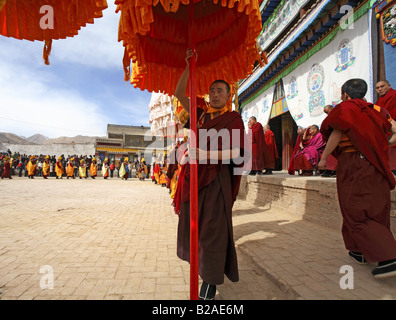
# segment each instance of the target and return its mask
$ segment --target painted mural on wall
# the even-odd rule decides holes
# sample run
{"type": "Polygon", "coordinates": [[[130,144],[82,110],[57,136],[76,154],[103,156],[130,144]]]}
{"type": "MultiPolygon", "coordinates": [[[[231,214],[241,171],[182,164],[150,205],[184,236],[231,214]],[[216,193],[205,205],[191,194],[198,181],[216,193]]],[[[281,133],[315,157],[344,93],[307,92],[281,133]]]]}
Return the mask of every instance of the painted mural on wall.
{"type": "Polygon", "coordinates": [[[247,124],[251,116],[255,116],[258,122],[259,122],[263,125],[267,124],[269,120],[270,116],[273,98],[274,87],[270,87],[272,88],[262,94],[256,99],[247,105],[243,108],[243,112],[241,113],[242,119],[244,123],[246,131],[248,131],[248,127],[247,124]]]}
{"type": "MultiPolygon", "coordinates": [[[[354,27],[344,30],[340,30],[334,40],[323,49],[312,55],[309,59],[294,70],[283,79],[285,86],[287,101],[290,113],[297,125],[304,127],[314,124],[320,126],[326,115],[323,110],[326,105],[336,105],[341,102],[341,86],[348,80],[354,78],[362,78],[370,85],[370,54],[367,48],[369,41],[368,20],[366,15],[354,23],[354,27]]],[[[365,97],[370,102],[370,91],[365,97]]]]}
{"type": "MultiPolygon", "coordinates": [[[[303,63],[282,79],[285,92],[285,99],[291,115],[298,126],[307,127],[313,124],[320,126],[326,115],[323,111],[324,107],[329,104],[334,106],[341,102],[341,86],[348,80],[354,78],[362,78],[369,84],[369,91],[366,96],[367,101],[372,101],[373,89],[370,85],[370,72],[371,58],[368,46],[371,42],[368,19],[367,15],[354,22],[353,27],[344,30],[340,30],[333,40],[324,48],[314,54],[303,63]]],[[[242,115],[246,126],[250,115],[256,115],[263,125],[269,121],[274,101],[274,85],[263,91],[259,97],[243,106],[242,115]]]]}
{"type": "MultiPolygon", "coordinates": [[[[396,4],[387,9],[380,15],[381,19],[381,23],[382,29],[381,27],[383,39],[386,43],[390,43],[392,46],[396,46],[396,4]]],[[[380,10],[382,9],[381,6],[378,6],[377,9],[380,10]]],[[[386,1],[384,1],[385,3],[383,4],[387,5],[386,1]]]]}
{"type": "Polygon", "coordinates": [[[355,58],[353,55],[353,46],[351,42],[347,39],[344,39],[340,44],[336,57],[337,66],[334,70],[339,73],[345,70],[350,66],[352,66],[355,60],[355,58]]]}
{"type": "Polygon", "coordinates": [[[307,81],[307,87],[309,94],[309,100],[308,107],[310,116],[313,117],[319,116],[323,114],[323,109],[325,105],[325,97],[323,89],[324,84],[325,80],[325,75],[324,68],[319,64],[314,64],[308,74],[307,81]]]}

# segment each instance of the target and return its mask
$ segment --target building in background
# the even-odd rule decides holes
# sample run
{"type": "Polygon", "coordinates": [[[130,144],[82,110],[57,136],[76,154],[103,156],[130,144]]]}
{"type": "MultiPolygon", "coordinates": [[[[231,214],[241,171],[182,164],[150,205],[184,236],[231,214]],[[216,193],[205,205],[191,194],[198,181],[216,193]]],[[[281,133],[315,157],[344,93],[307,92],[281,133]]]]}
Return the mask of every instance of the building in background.
{"type": "Polygon", "coordinates": [[[107,157],[108,158],[116,163],[122,158],[128,157],[130,162],[144,158],[149,164],[154,156],[155,158],[157,154],[162,153],[166,150],[165,141],[160,137],[152,136],[150,127],[142,126],[134,126],[122,125],[108,124],[107,129],[107,138],[96,138],[95,145],[96,156],[100,157],[102,160],[107,157]]]}
{"type": "MultiPolygon", "coordinates": [[[[394,28],[396,24],[396,1],[372,1],[296,0],[292,1],[278,0],[264,0],[261,5],[263,30],[257,41],[267,56],[268,62],[264,67],[257,66],[249,77],[240,81],[238,92],[239,109],[246,126],[250,116],[255,116],[260,123],[270,125],[275,135],[280,158],[275,169],[287,171],[296,139],[296,126],[306,127],[315,124],[320,126],[326,115],[323,111],[325,104],[337,105],[340,101],[340,89],[343,83],[352,78],[361,78],[367,81],[369,90],[366,96],[367,101],[376,101],[374,86],[377,80],[387,78],[392,84],[392,77],[395,77],[394,66],[387,61],[392,61],[392,54],[396,54],[394,32],[387,37],[388,43],[377,36],[381,33],[381,25],[386,18],[386,26],[394,28]]],[[[393,84],[396,87],[396,79],[393,84]]]]}

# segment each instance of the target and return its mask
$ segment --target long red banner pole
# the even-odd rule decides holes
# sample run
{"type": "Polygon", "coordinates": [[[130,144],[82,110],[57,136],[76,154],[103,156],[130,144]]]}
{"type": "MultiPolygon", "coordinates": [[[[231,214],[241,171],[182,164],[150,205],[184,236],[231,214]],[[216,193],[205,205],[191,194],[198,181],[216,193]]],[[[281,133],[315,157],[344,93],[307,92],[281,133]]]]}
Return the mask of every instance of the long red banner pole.
{"type": "MultiPolygon", "coordinates": [[[[198,167],[196,161],[193,161],[190,165],[190,300],[198,300],[198,167]]],[[[189,60],[189,85],[190,107],[190,148],[194,150],[197,148],[197,117],[196,94],[196,84],[195,80],[196,70],[196,58],[195,55],[189,60]]],[[[195,51],[194,30],[194,1],[190,0],[188,11],[189,46],[191,50],[195,51]]]]}

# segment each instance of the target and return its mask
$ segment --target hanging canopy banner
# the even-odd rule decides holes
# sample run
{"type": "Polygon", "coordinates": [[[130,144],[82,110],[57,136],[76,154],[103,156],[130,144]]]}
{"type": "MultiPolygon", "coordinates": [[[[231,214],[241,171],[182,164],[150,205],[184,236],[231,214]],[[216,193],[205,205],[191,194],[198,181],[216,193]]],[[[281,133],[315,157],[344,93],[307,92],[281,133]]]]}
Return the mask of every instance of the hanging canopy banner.
{"type": "Polygon", "coordinates": [[[64,39],[76,36],[81,28],[86,26],[86,24],[94,24],[94,19],[103,17],[103,11],[108,7],[107,0],[59,0],[55,1],[41,0],[0,0],[0,35],[14,38],[22,40],[37,41],[44,41],[44,45],[43,58],[46,64],[49,64],[49,57],[52,45],[52,40],[64,39]]]}
{"type": "MultiPolygon", "coordinates": [[[[128,0],[116,0],[117,12],[121,12],[118,38],[125,48],[124,62],[125,80],[130,80],[134,87],[151,92],[162,92],[170,95],[174,94],[177,82],[185,68],[185,52],[189,47],[190,31],[188,27],[188,9],[189,0],[164,1],[128,0]],[[132,59],[132,69],[129,68],[132,59]]],[[[223,1],[213,0],[194,0],[195,21],[194,40],[196,44],[197,59],[196,74],[196,87],[197,96],[203,96],[208,93],[208,89],[212,82],[218,79],[223,79],[231,85],[244,78],[252,72],[256,60],[261,62],[262,58],[256,46],[258,37],[262,29],[259,1],[242,0],[238,1],[230,0],[223,1]]]]}

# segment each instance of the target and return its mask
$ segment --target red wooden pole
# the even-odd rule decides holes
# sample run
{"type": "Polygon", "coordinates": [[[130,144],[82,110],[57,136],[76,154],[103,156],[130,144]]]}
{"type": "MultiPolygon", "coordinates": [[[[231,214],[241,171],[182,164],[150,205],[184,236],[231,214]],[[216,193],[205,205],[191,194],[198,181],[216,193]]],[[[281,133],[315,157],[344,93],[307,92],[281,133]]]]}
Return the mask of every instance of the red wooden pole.
{"type": "MultiPolygon", "coordinates": [[[[190,300],[198,300],[198,167],[196,161],[193,161],[190,165],[190,300]]],[[[196,73],[196,59],[195,55],[189,60],[189,85],[190,107],[190,149],[197,149],[197,122],[196,89],[195,75],[196,73]]],[[[194,1],[190,0],[188,11],[189,46],[191,50],[195,51],[194,30],[194,1]]]]}

